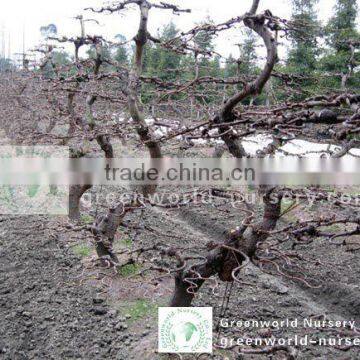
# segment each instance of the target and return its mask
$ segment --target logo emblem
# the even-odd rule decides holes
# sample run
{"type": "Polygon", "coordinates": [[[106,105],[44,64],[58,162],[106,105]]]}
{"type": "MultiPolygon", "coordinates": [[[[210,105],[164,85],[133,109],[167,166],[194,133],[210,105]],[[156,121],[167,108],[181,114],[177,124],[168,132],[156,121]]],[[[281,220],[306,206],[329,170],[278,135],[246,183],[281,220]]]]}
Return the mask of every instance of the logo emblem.
{"type": "Polygon", "coordinates": [[[158,339],[159,343],[158,351],[161,353],[212,353],[212,307],[159,307],[158,339]]]}

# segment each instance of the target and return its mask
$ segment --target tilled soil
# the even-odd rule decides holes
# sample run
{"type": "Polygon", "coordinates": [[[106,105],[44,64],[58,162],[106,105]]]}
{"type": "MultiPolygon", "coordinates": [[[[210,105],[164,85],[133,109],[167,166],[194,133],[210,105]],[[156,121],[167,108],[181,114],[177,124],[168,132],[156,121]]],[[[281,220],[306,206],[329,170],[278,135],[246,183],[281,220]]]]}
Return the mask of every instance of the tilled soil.
{"type": "Polygon", "coordinates": [[[52,233],[53,228],[48,218],[37,216],[3,217],[0,221],[0,343],[0,359],[124,359],[119,350],[127,336],[115,329],[118,319],[117,312],[104,303],[104,298],[97,293],[95,288],[79,284],[78,278],[81,271],[79,259],[60,242],[58,233],[52,233]]]}
{"type": "MultiPolygon", "coordinates": [[[[215,329],[220,316],[232,320],[273,320],[298,319],[299,326],[295,328],[283,327],[279,329],[269,328],[261,329],[257,328],[243,329],[219,328],[219,338],[235,339],[239,337],[256,337],[273,336],[277,338],[294,338],[295,334],[300,337],[307,335],[312,339],[336,337],[340,333],[333,330],[305,328],[301,325],[304,319],[355,320],[358,328],[360,323],[360,256],[359,251],[351,251],[346,247],[329,246],[328,240],[323,239],[298,248],[298,253],[304,257],[304,273],[308,275],[308,279],[314,279],[322,287],[316,288],[307,287],[304,283],[286,278],[265,273],[251,263],[245,268],[241,277],[243,284],[235,283],[230,294],[229,304],[224,312],[221,307],[225,291],[224,283],[207,282],[196,298],[194,306],[213,306],[215,315],[214,324],[215,329]]],[[[239,211],[227,206],[227,212],[216,210],[212,205],[193,208],[186,208],[168,211],[157,211],[144,222],[151,226],[159,228],[164,235],[164,242],[178,243],[178,235],[182,236],[181,243],[193,246],[204,244],[209,241],[218,241],[224,238],[224,233],[239,223],[239,211]],[[171,239],[171,234],[176,235],[176,238],[171,239]]],[[[358,347],[340,349],[334,347],[313,345],[298,346],[298,359],[360,359],[358,347]]],[[[213,359],[285,359],[285,353],[278,353],[272,357],[268,355],[236,355],[232,352],[215,351],[213,359]]],[[[155,359],[152,349],[156,346],[156,337],[150,333],[146,359],[155,359]]],[[[130,353],[136,360],[137,343],[130,346],[130,353]]],[[[283,226],[289,219],[283,219],[279,227],[283,226]]],[[[153,240],[159,242],[159,232],[153,240]]],[[[148,235],[143,241],[151,241],[148,235]]],[[[156,331],[156,320],[152,334],[156,331]]],[[[187,359],[195,359],[194,355],[187,359]]]]}
{"type": "MultiPolygon", "coordinates": [[[[104,276],[99,276],[98,268],[88,265],[94,262],[89,253],[81,260],[72,250],[75,240],[81,242],[87,236],[83,233],[76,233],[72,236],[60,225],[65,219],[50,219],[42,216],[4,217],[0,218],[0,259],[1,293],[0,357],[6,359],[167,359],[166,355],[159,356],[155,353],[157,328],[156,307],[166,305],[171,295],[172,279],[164,279],[155,286],[140,277],[129,277],[111,274],[110,270],[103,270],[104,276]]],[[[327,246],[326,241],[320,240],[299,249],[299,253],[314,261],[307,263],[306,271],[314,278],[319,279],[323,286],[319,289],[313,289],[283,277],[266,274],[253,265],[249,265],[243,273],[244,284],[235,284],[231,292],[229,305],[223,317],[231,319],[242,320],[254,319],[269,320],[320,318],[360,321],[359,252],[346,252],[344,248],[327,246]],[[321,257],[321,266],[315,261],[321,257]]],[[[204,205],[199,207],[167,210],[156,208],[145,213],[139,225],[143,230],[136,230],[135,246],[162,241],[169,244],[203,245],[210,240],[221,240],[226,230],[238,224],[238,210],[229,208],[226,212],[220,212],[209,206],[204,205]]],[[[229,338],[262,336],[264,331],[277,337],[287,337],[308,334],[314,337],[337,335],[325,330],[299,329],[220,329],[220,335],[229,338]]],[[[340,350],[332,347],[307,346],[299,348],[298,359],[359,359],[359,354],[354,348],[340,350]]],[[[215,315],[214,326],[216,326],[226,285],[208,281],[195,300],[196,306],[213,306],[215,315]]],[[[225,359],[241,359],[230,352],[215,351],[214,355],[202,358],[225,359]]],[[[122,248],[122,241],[130,235],[128,229],[121,227],[116,246],[122,248]]],[[[240,355],[245,359],[267,359],[267,355],[240,355]]],[[[285,353],[278,353],[273,359],[284,359],[285,353]]],[[[132,215],[127,222],[134,223],[138,215],[132,215]]]]}
{"type": "MultiPolygon", "coordinates": [[[[132,360],[175,359],[179,357],[156,354],[157,340],[157,306],[167,306],[173,287],[173,279],[165,278],[155,284],[147,278],[126,274],[114,274],[111,270],[99,268],[94,261],[95,255],[89,234],[85,232],[70,232],[65,228],[66,218],[38,216],[1,216],[0,224],[0,359],[14,360],[21,359],[121,359],[132,360]],[[75,251],[77,246],[90,252],[75,251]]],[[[298,247],[299,254],[308,260],[304,264],[304,272],[321,284],[321,288],[314,289],[284,277],[266,274],[252,264],[243,270],[242,276],[243,284],[234,284],[230,294],[229,303],[225,312],[221,309],[226,285],[218,281],[207,281],[193,304],[197,306],[213,306],[215,315],[214,324],[215,329],[221,312],[223,317],[238,320],[273,320],[315,318],[325,318],[333,320],[355,320],[360,328],[360,251],[348,251],[348,246],[329,246],[327,240],[317,240],[312,243],[298,247]]],[[[210,241],[223,241],[226,231],[239,225],[244,213],[226,204],[215,207],[211,204],[187,208],[173,209],[152,208],[141,214],[133,214],[127,217],[128,228],[120,227],[116,246],[118,250],[129,246],[133,247],[158,243],[196,248],[210,241]],[[134,223],[138,229],[130,230],[134,223]]],[[[228,338],[270,336],[287,338],[307,334],[315,338],[339,334],[326,330],[316,330],[299,327],[275,329],[220,329],[220,335],[228,338]]],[[[355,360],[360,358],[358,348],[341,349],[312,345],[298,348],[298,359],[327,359],[355,360]]],[[[200,359],[285,359],[287,355],[283,351],[273,355],[237,355],[229,351],[216,350],[213,356],[207,355],[200,359]]],[[[285,217],[278,226],[283,226],[291,219],[285,217]]],[[[141,263],[136,269],[139,273],[147,264],[141,263]]],[[[186,359],[197,359],[194,355],[186,359]]]]}

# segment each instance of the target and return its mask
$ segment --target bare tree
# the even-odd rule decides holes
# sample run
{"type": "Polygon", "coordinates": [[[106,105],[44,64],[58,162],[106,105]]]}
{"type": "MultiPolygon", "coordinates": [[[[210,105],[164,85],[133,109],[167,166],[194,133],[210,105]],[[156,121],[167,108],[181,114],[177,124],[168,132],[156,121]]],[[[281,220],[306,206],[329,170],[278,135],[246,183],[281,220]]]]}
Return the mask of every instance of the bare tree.
{"type": "MultiPolygon", "coordinates": [[[[111,160],[116,155],[111,142],[136,134],[136,146],[146,150],[152,159],[161,159],[167,145],[181,150],[193,146],[193,140],[204,140],[208,145],[215,140],[222,140],[221,149],[216,156],[222,157],[225,148],[234,158],[251,157],[245,150],[244,143],[249,135],[266,135],[271,138],[271,143],[259,150],[254,157],[265,157],[280,153],[290,156],[282,147],[295,139],[313,140],[339,146],[317,153],[322,156],[341,157],[359,148],[360,95],[346,89],[346,83],[354,74],[354,51],[350,61],[348,74],[344,75],[342,91],[322,94],[296,102],[290,97],[300,91],[299,86],[304,76],[277,72],[279,32],[285,35],[296,30],[288,22],[273,15],[269,10],[258,14],[259,0],[253,0],[249,12],[217,24],[201,24],[166,41],[157,38],[148,31],[148,20],[152,10],[171,11],[176,14],[190,11],[167,3],[142,0],[128,0],[98,9],[89,8],[92,12],[115,14],[133,6],[139,11],[139,26],[133,40],[135,44],[133,60],[127,67],[103,56],[104,48],[118,45],[98,36],[86,35],[85,19],[79,16],[80,34],[77,38],[51,37],[55,43],[71,43],[74,48],[74,62],[70,65],[58,65],[53,62],[53,46],[42,49],[43,58],[41,64],[35,64],[36,71],[19,71],[5,77],[0,86],[1,94],[12,94],[1,100],[7,116],[1,125],[13,134],[15,142],[61,144],[70,146],[72,157],[101,156],[111,160]],[[198,57],[210,58],[217,54],[215,50],[200,49],[194,40],[198,34],[218,35],[238,25],[244,26],[261,39],[266,49],[266,61],[259,74],[239,74],[235,77],[218,77],[200,74],[198,57]],[[168,52],[191,57],[195,69],[179,69],[194,75],[190,80],[179,77],[176,81],[162,80],[160,76],[150,75],[144,71],[144,55],[149,44],[156,44],[168,52]],[[245,104],[245,100],[259,97],[270,79],[280,82],[289,94],[285,101],[266,105],[245,104]],[[33,124],[43,116],[51,121],[45,129],[37,129],[33,124]],[[86,47],[94,49],[94,56],[82,59],[79,52],[86,47]],[[146,104],[141,102],[145,84],[152,96],[146,104]],[[126,121],[113,123],[113,116],[126,113],[126,121]],[[67,127],[66,134],[55,134],[55,128],[60,124],[67,127]],[[48,79],[43,72],[49,64],[54,74],[48,79]],[[155,130],[165,126],[169,131],[159,135],[155,130]],[[205,101],[209,92],[215,94],[213,102],[205,101]],[[23,114],[16,122],[12,121],[20,108],[23,114]],[[239,87],[243,88],[229,96],[227,90],[239,87]],[[152,125],[146,121],[147,115],[154,117],[152,125]],[[160,121],[156,115],[164,112],[160,121]],[[32,100],[35,96],[38,100],[35,104],[32,100]]],[[[303,200],[309,192],[318,202],[326,198],[326,191],[317,187],[290,189],[285,186],[262,186],[257,189],[263,200],[263,209],[244,209],[239,214],[239,227],[228,230],[228,235],[218,241],[206,244],[206,250],[189,249],[181,243],[176,247],[161,243],[144,246],[125,252],[130,258],[135,254],[139,257],[169,259],[171,266],[152,266],[149,271],[173,276],[175,282],[171,306],[190,306],[206,280],[214,276],[225,282],[239,282],[242,270],[250,261],[264,270],[269,270],[312,287],[306,279],[280,269],[280,264],[299,266],[296,259],[278,248],[280,234],[295,247],[322,236],[332,242],[340,237],[360,235],[360,219],[355,195],[345,204],[341,199],[341,192],[336,193],[336,204],[347,209],[356,209],[350,214],[340,213],[336,217],[315,215],[312,220],[299,220],[277,230],[279,219],[283,216],[282,201],[285,193],[303,200]],[[352,229],[336,232],[327,230],[334,224],[345,224],[352,229]]],[[[146,196],[142,203],[133,199],[126,204],[120,203],[98,216],[92,226],[85,227],[93,234],[98,255],[104,265],[119,266],[119,258],[113,248],[116,231],[129,212],[148,211],[153,207],[168,208],[172,204],[154,204],[146,196]]],[[[70,190],[70,219],[80,219],[80,200],[84,193],[91,188],[91,184],[73,186],[70,190]]],[[[228,198],[240,190],[211,188],[209,191],[213,197],[228,198]]],[[[153,186],[142,190],[146,195],[153,194],[157,188],[153,186]]],[[[271,353],[282,349],[263,349],[263,353],[271,353]]],[[[174,206],[192,206],[191,201],[174,206]]],[[[316,151],[296,155],[302,157],[316,151]]]]}

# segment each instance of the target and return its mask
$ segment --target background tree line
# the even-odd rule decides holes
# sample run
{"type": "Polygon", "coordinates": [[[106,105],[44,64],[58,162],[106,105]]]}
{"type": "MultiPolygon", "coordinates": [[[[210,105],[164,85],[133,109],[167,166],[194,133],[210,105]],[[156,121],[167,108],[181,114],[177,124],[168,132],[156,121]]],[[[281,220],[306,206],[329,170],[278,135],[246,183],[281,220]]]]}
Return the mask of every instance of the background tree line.
{"type": "MultiPolygon", "coordinates": [[[[355,90],[358,86],[360,79],[358,68],[360,61],[360,36],[357,26],[357,16],[358,8],[356,0],[337,0],[331,17],[325,25],[318,20],[316,7],[319,0],[292,0],[292,16],[289,23],[295,30],[288,33],[289,45],[285,61],[277,63],[274,76],[267,86],[264,93],[247,102],[266,105],[287,99],[299,101],[320,92],[324,93],[344,89],[355,90]],[[283,80],[288,75],[288,83],[292,90],[290,96],[283,80]],[[282,81],[276,78],[282,76],[282,81]]],[[[152,77],[156,76],[163,82],[189,81],[196,76],[208,76],[221,79],[252,77],[259,73],[261,66],[257,61],[257,43],[251,31],[244,31],[241,37],[242,41],[237,46],[239,51],[224,58],[219,55],[206,57],[206,52],[215,50],[215,38],[207,32],[198,33],[194,41],[200,53],[184,56],[164,48],[160,43],[150,42],[146,45],[144,61],[144,76],[152,77]]],[[[125,67],[130,66],[134,49],[123,35],[117,34],[113,46],[102,47],[103,58],[108,60],[110,68],[112,60],[125,67]]],[[[216,94],[225,89],[228,97],[242,85],[226,86],[219,84],[214,87],[206,87],[206,97],[200,100],[210,103],[216,99],[216,94]]],[[[157,37],[162,43],[175,38],[180,33],[173,22],[171,22],[158,31],[157,37]]],[[[65,50],[53,50],[53,62],[59,65],[71,65],[71,56],[65,50]]],[[[44,39],[58,32],[55,24],[40,27],[44,39]]],[[[144,84],[143,99],[144,103],[153,99],[152,86],[144,84]]],[[[9,59],[0,58],[0,71],[13,70],[14,66],[9,59]]],[[[91,48],[86,52],[90,58],[95,58],[95,49],[91,48]]],[[[53,71],[48,64],[47,72],[50,77],[53,71]]],[[[204,23],[212,23],[211,19],[207,18],[204,23]]],[[[194,93],[194,102],[197,97],[194,93]]],[[[284,39],[278,39],[280,43],[284,39]]]]}

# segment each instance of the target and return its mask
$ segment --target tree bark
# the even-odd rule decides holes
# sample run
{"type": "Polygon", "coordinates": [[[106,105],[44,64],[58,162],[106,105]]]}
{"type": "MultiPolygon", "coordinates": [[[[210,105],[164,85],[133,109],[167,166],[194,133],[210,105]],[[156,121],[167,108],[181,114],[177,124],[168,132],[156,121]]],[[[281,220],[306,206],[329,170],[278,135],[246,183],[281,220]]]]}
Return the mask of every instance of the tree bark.
{"type": "Polygon", "coordinates": [[[134,40],[136,45],[134,64],[129,76],[129,82],[128,105],[131,116],[136,125],[136,131],[141,141],[147,148],[151,158],[160,158],[162,157],[160,145],[155,139],[152,129],[147,124],[142,109],[143,108],[138,94],[139,88],[139,80],[142,73],[143,61],[143,52],[148,39],[148,32],[147,28],[150,5],[147,1],[142,1],[139,5],[140,9],[140,22],[138,32],[134,40]]]}
{"type": "Polygon", "coordinates": [[[72,185],[74,186],[70,186],[69,193],[69,218],[73,221],[79,221],[80,219],[80,200],[83,195],[87,190],[91,188],[91,185],[72,185]]]}
{"type": "MultiPolygon", "coordinates": [[[[215,123],[222,124],[234,121],[233,109],[242,101],[248,97],[251,96],[259,95],[270,77],[277,59],[277,43],[275,38],[265,23],[265,19],[264,15],[255,15],[259,4],[259,0],[254,0],[250,11],[244,19],[244,24],[249,28],[256,32],[263,40],[267,50],[267,58],[266,63],[262,71],[256,79],[249,84],[245,85],[244,89],[227,100],[219,113],[214,120],[215,123]]],[[[245,157],[247,155],[243,147],[241,142],[236,133],[229,131],[229,127],[227,125],[219,127],[219,131],[222,135],[222,139],[228,147],[230,152],[234,157],[239,158],[245,157]]]]}
{"type": "MultiPolygon", "coordinates": [[[[244,259],[235,258],[226,248],[220,246],[209,253],[204,264],[185,270],[178,272],[175,277],[175,290],[170,305],[173,306],[190,306],[195,295],[202,285],[205,280],[211,276],[218,274],[220,278],[225,281],[234,281],[232,272],[244,259]]],[[[215,117],[214,122],[220,124],[234,121],[233,108],[247,97],[260,94],[265,85],[269,79],[277,59],[277,43],[271,32],[266,25],[264,15],[255,15],[259,5],[260,0],[254,0],[249,13],[244,18],[244,24],[262,37],[267,50],[267,60],[263,70],[257,78],[251,83],[246,85],[242,91],[236,94],[226,101],[219,114],[215,117]]],[[[264,241],[267,237],[266,231],[272,230],[275,226],[280,215],[281,207],[281,197],[276,204],[272,204],[270,197],[271,191],[268,191],[264,198],[264,212],[262,222],[244,229],[242,228],[230,234],[229,238],[225,241],[225,245],[238,250],[246,257],[250,258],[254,255],[258,243],[264,241]]],[[[224,125],[219,127],[219,131],[222,139],[228,147],[229,151],[234,157],[239,158],[247,156],[246,152],[242,144],[236,133],[232,132],[228,126],[224,125]]]]}
{"type": "Polygon", "coordinates": [[[264,208],[263,219],[258,223],[251,226],[239,228],[231,232],[225,242],[224,246],[219,246],[208,253],[205,263],[188,269],[185,269],[177,273],[175,277],[175,289],[170,304],[173,307],[186,307],[191,306],[194,297],[201,287],[206,279],[218,274],[220,279],[224,281],[234,281],[233,276],[233,270],[237,268],[247,257],[251,259],[255,254],[258,244],[266,240],[268,236],[268,232],[275,228],[281,213],[281,194],[273,194],[272,189],[265,193],[264,200],[264,208]],[[238,250],[238,252],[230,251],[230,248],[238,250]]]}
{"type": "Polygon", "coordinates": [[[98,257],[102,260],[103,264],[106,265],[115,266],[119,262],[117,257],[113,250],[113,244],[116,232],[128,210],[124,206],[123,204],[119,204],[117,207],[113,208],[108,211],[107,215],[97,218],[92,228],[92,232],[95,236],[96,244],[96,249],[98,257]],[[110,264],[105,263],[110,261],[110,264]]]}

